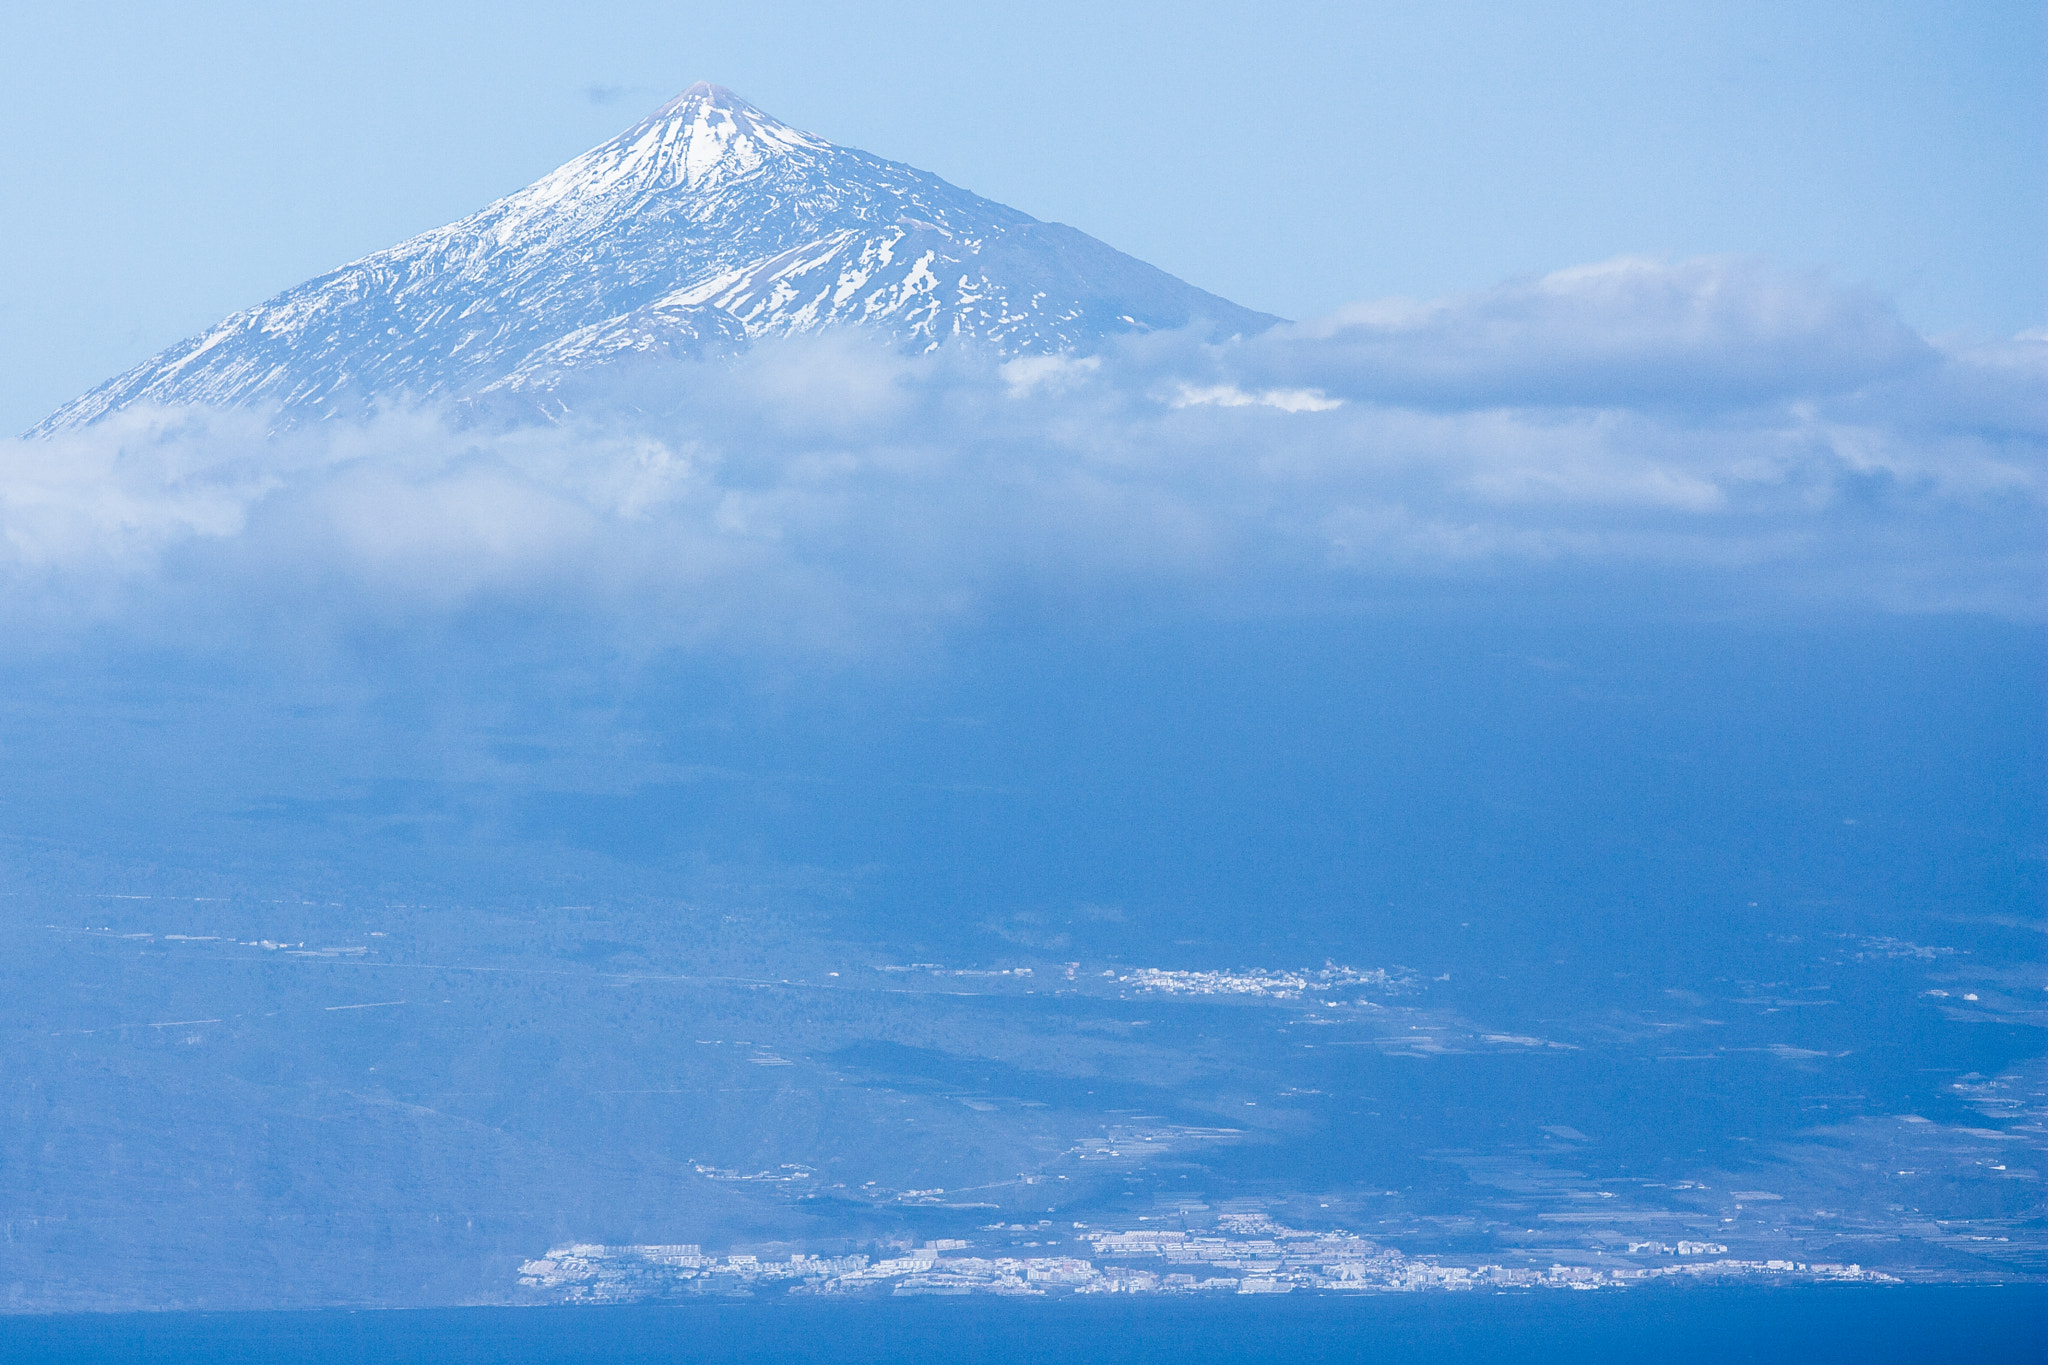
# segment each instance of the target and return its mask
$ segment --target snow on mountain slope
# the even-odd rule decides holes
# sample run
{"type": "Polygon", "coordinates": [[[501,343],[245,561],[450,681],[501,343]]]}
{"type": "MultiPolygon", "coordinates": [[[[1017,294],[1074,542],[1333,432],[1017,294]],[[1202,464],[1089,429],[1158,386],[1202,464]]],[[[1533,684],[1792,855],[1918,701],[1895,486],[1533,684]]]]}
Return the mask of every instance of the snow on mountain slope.
{"type": "Polygon", "coordinates": [[[970,337],[1006,354],[1085,349],[1117,333],[1206,323],[1224,334],[1256,332],[1276,321],[1183,283],[1072,228],[1041,222],[925,173],[794,130],[716,85],[697,84],[632,128],[483,211],[323,275],[231,317],[66,405],[35,430],[42,433],[90,422],[133,402],[281,405],[296,418],[328,417],[379,398],[547,389],[569,374],[627,356],[687,355],[840,324],[866,325],[918,349],[970,337]]]}

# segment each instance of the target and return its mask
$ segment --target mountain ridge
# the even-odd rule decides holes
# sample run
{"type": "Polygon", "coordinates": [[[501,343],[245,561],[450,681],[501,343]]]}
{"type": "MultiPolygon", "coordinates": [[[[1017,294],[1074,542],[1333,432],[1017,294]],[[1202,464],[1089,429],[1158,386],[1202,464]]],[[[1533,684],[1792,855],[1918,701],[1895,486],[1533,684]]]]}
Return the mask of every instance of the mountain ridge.
{"type": "Polygon", "coordinates": [[[918,170],[790,127],[720,86],[699,82],[613,138],[470,215],[339,267],[238,312],[64,405],[30,434],[86,425],[133,403],[276,404],[292,417],[320,419],[394,397],[431,398],[549,390],[568,377],[627,358],[696,356],[832,326],[866,326],[913,350],[970,340],[1007,355],[1085,349],[1122,333],[1200,325],[1242,334],[1279,322],[1186,284],[1071,227],[1042,221],[918,170]]]}

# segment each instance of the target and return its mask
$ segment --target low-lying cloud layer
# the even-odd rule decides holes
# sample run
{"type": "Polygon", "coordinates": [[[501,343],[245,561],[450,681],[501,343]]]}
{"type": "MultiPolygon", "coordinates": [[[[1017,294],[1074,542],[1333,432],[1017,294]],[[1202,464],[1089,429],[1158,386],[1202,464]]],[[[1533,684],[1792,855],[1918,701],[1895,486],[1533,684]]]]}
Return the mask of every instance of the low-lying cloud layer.
{"type": "Polygon", "coordinates": [[[1150,336],[1086,359],[897,355],[852,332],[761,347],[739,359],[605,373],[553,395],[547,415],[395,406],[366,423],[272,432],[264,412],[132,411],[84,431],[0,446],[0,555],[15,640],[54,644],[87,624],[151,638],[206,639],[251,628],[417,624],[502,608],[609,626],[642,642],[856,652],[1033,596],[1154,597],[1239,610],[1343,601],[1394,582],[1452,578],[1510,589],[1534,572],[1579,571],[1624,581],[1648,572],[1721,585],[1753,602],[2036,615],[2040,606],[2048,343],[1947,344],[1914,334],[1877,299],[1744,262],[1619,260],[1425,305],[1364,304],[1246,341],[1150,336]]]}

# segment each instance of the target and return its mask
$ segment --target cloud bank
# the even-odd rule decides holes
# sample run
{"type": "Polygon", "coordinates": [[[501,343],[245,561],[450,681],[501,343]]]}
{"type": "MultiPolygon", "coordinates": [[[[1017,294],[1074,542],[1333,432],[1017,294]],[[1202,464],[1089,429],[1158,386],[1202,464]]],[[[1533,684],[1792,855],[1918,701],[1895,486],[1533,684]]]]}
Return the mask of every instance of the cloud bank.
{"type": "Polygon", "coordinates": [[[998,361],[960,351],[904,357],[851,332],[762,346],[736,359],[601,371],[549,396],[545,412],[394,406],[365,422],[273,431],[267,413],[135,409],[86,430],[0,446],[0,565],[15,648],[49,648],[88,628],[172,642],[436,623],[460,614],[515,612],[605,629],[643,644],[861,652],[1026,600],[1151,598],[1237,611],[1342,603],[1400,583],[1453,581],[1507,594],[1548,573],[1700,583],[1756,606],[1830,604],[1898,611],[2040,614],[2048,342],[1950,343],[1916,335],[1875,298],[1742,261],[1615,260],[1428,304],[1362,304],[1244,341],[1154,334],[1091,357],[998,361]]]}

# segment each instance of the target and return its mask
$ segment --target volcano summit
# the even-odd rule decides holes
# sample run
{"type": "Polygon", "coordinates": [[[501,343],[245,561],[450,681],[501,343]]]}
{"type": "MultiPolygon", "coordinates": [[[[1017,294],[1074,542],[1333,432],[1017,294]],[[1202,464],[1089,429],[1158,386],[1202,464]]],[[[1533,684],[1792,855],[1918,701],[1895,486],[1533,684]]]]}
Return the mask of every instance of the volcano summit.
{"type": "Polygon", "coordinates": [[[397,395],[462,397],[504,390],[547,391],[571,373],[623,358],[691,355],[848,323],[873,328],[916,350],[968,338],[1004,354],[1086,349],[1116,334],[1203,324],[1224,334],[1256,332],[1277,321],[1195,288],[1070,227],[1040,221],[907,166],[832,144],[782,123],[721,87],[699,83],[625,132],[483,210],[304,283],[229,318],[67,404],[36,429],[39,434],[91,422],[132,403],[278,404],[296,419],[319,419],[397,395]]]}

